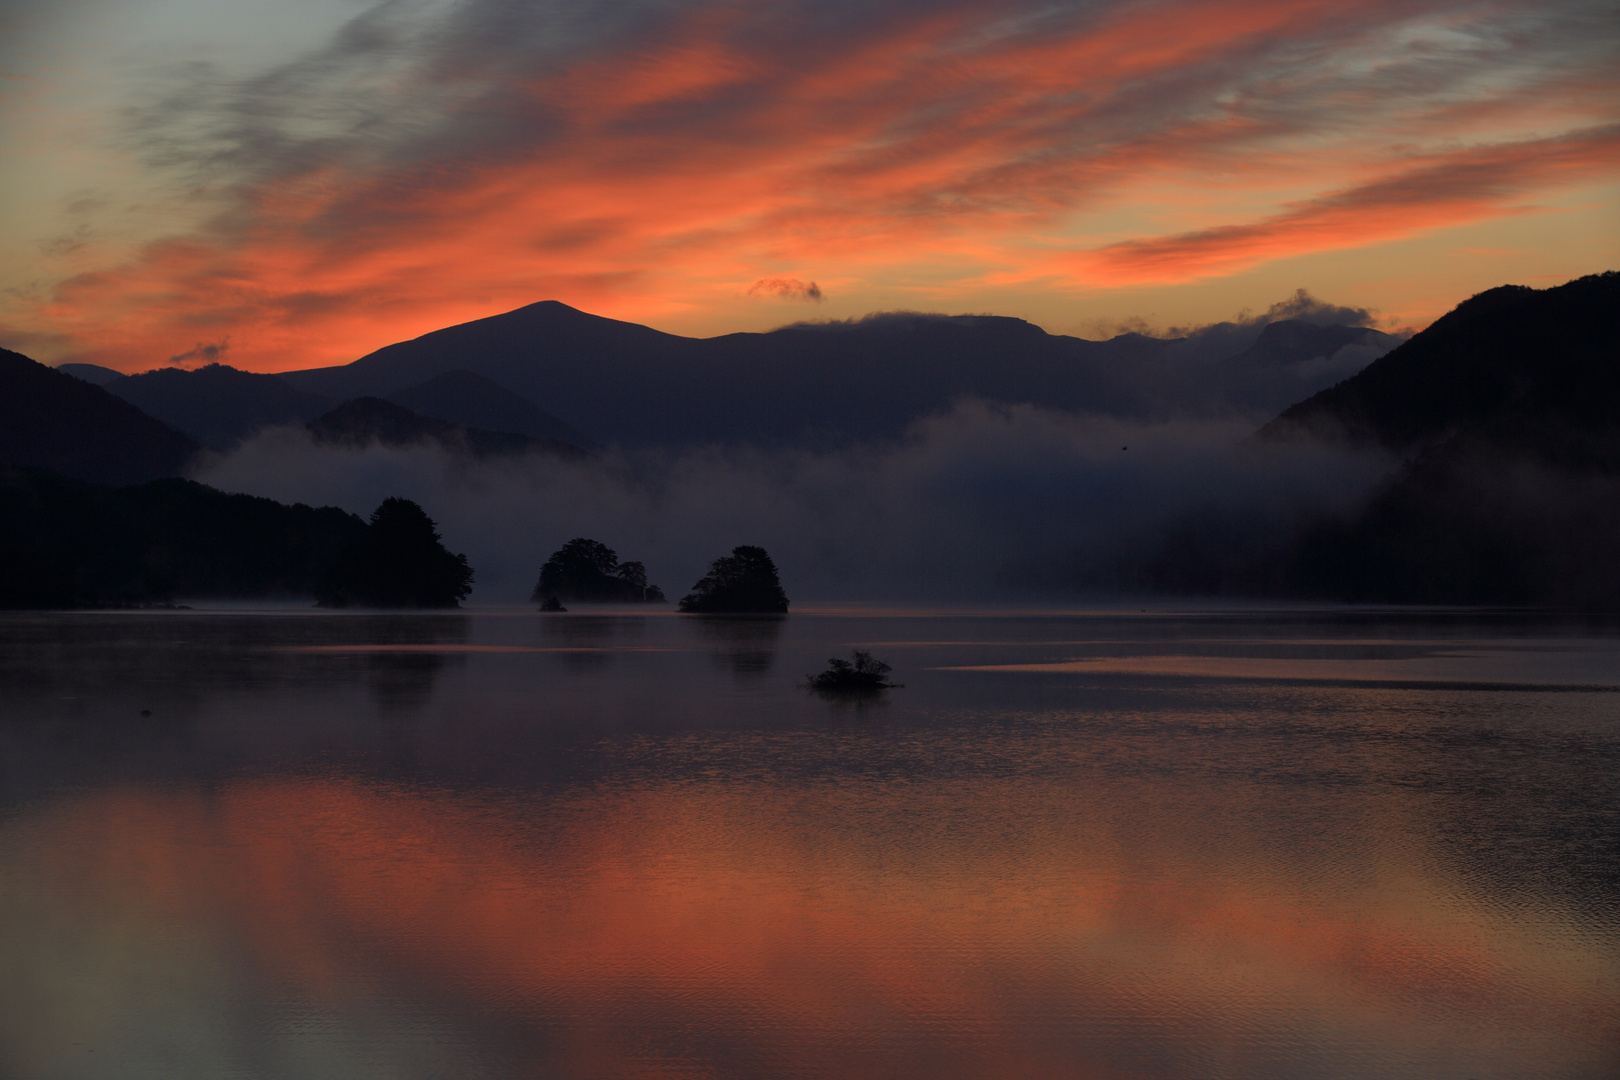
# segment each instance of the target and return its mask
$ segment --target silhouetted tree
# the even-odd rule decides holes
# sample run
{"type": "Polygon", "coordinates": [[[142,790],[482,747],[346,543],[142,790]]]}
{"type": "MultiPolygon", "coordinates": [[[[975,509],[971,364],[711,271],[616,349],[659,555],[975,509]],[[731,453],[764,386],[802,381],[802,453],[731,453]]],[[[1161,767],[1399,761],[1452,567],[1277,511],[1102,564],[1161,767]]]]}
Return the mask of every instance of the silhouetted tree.
{"type": "Polygon", "coordinates": [[[372,513],[366,535],[343,555],[316,596],[320,607],[366,606],[371,607],[434,608],[455,607],[470,594],[473,574],[464,555],[450,553],[443,545],[432,519],[414,501],[389,497],[372,513]]]}
{"type": "Polygon", "coordinates": [[[584,602],[664,602],[665,597],[657,585],[648,585],[644,564],[634,561],[620,564],[615,551],[596,540],[580,537],[569,541],[554,553],[541,568],[539,579],[531,595],[531,601],[566,600],[584,602]]]}
{"type": "Polygon", "coordinates": [[[220,492],[189,480],[170,478],[136,486],[116,487],[71,479],[42,470],[0,465],[0,608],[39,608],[160,604],[180,597],[313,598],[335,562],[368,530],[364,519],[332,507],[285,506],[265,498],[220,492]]]}
{"type": "Polygon", "coordinates": [[[713,562],[708,574],[694,585],[691,593],[679,602],[678,611],[689,613],[787,613],[789,601],[780,583],[776,567],[765,550],[756,546],[738,546],[730,556],[722,556],[713,562]]]}

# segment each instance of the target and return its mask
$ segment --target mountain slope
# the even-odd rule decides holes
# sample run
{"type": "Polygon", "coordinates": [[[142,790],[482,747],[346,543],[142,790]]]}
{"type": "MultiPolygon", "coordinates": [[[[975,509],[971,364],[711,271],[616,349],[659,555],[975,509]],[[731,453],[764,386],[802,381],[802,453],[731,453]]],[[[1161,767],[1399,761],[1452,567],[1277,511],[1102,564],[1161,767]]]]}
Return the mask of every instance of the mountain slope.
{"type": "Polygon", "coordinates": [[[84,480],[118,484],[137,483],[164,476],[178,475],[199,446],[196,442],[102,388],[33,361],[24,355],[0,348],[0,462],[45,468],[84,480]]]}
{"type": "Polygon", "coordinates": [[[518,433],[531,437],[568,443],[588,450],[594,445],[588,437],[498,383],[466,370],[455,370],[438,375],[418,385],[386,396],[386,400],[426,417],[485,431],[518,433]]]}

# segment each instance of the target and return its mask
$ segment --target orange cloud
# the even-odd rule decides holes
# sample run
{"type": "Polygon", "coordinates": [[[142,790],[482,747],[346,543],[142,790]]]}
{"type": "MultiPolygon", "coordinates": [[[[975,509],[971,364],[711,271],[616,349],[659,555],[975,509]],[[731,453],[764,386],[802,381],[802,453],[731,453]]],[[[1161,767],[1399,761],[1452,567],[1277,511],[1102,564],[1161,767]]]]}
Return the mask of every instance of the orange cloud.
{"type": "Polygon", "coordinates": [[[1385,179],[1309,201],[1291,211],[1252,224],[1223,226],[1160,239],[1119,243],[1076,258],[1070,265],[1091,284],[1127,284],[1180,281],[1246,269],[1262,262],[1315,252],[1363,246],[1490,216],[1521,211],[1513,199],[1536,190],[1611,173],[1620,165],[1620,125],[1550,138],[1467,150],[1403,171],[1385,179]]]}

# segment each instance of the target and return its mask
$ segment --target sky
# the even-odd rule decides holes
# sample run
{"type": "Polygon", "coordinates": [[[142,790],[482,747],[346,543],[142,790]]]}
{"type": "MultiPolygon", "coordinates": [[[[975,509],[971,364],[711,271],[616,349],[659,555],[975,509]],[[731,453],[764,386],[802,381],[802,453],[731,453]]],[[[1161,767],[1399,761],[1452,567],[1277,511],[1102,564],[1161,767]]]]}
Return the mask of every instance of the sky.
{"type": "Polygon", "coordinates": [[[1332,303],[1372,309],[1387,328],[1420,327],[1471,294],[1505,282],[1544,286],[1620,264],[1620,25],[1611,0],[1359,0],[1144,0],[1034,3],[895,0],[458,0],[0,0],[0,343],[46,362],[87,361],[130,371],[214,359],[261,372],[344,363],[391,342],[544,299],[699,337],[890,309],[1025,317],[1053,332],[1101,338],[1126,327],[1166,332],[1265,308],[1303,288],[1332,303]]]}

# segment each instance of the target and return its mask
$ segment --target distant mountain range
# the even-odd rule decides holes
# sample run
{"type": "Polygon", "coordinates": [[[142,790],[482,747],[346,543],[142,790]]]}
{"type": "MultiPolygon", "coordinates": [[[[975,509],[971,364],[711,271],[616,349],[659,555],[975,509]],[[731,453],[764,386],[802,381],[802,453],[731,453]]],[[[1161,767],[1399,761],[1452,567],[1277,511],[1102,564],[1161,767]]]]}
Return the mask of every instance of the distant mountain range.
{"type": "MultiPolygon", "coordinates": [[[[1246,564],[1223,545],[1221,526],[1180,528],[1157,550],[1144,549],[1130,586],[1162,590],[1298,596],[1374,602],[1548,604],[1620,610],[1620,275],[1610,272],[1542,291],[1509,285],[1473,297],[1404,344],[1365,328],[1284,321],[1211,339],[1160,340],[1127,334],[1102,343],[1053,336],[1019,320],[988,317],[892,316],[703,340],[685,339],[543,303],[389,347],[348,366],[265,377],[217,365],[128,376],[82,364],[55,370],[0,349],[0,462],[118,486],[179,474],[203,445],[227,446],[265,424],[304,424],[319,441],[399,445],[427,441],[477,456],[528,453],[583,457],[594,439],[633,447],[738,441],[809,444],[890,435],[962,395],[1124,415],[1167,416],[1250,410],[1290,386],[1298,392],[1252,439],[1285,454],[1297,439],[1379,445],[1405,461],[1350,519],[1324,521],[1246,564]],[[531,396],[555,406],[591,436],[534,405],[531,396]]],[[[102,551],[72,530],[125,530],[156,521],[152,552],[190,549],[168,533],[183,519],[206,531],[217,494],[184,489],[189,518],[168,513],[162,487],[136,513],[113,496],[23,468],[5,484],[16,552],[102,551]]],[[[160,595],[161,575],[117,594],[135,600],[160,595]]],[[[296,579],[276,570],[252,588],[274,591],[296,579]]],[[[225,532],[221,544],[257,544],[246,532],[225,532]]],[[[244,523],[269,509],[226,513],[244,523]]],[[[300,536],[308,523],[275,525],[300,536]]],[[[60,572],[94,577],[94,565],[60,572]]]]}
{"type": "Polygon", "coordinates": [[[960,397],[1143,418],[1239,413],[1261,419],[1352,372],[1400,341],[1373,329],[1283,321],[1201,338],[1159,339],[1131,333],[1100,342],[1050,334],[1020,319],[986,316],[882,315],[850,323],[810,324],[704,339],[687,338],[588,314],[552,300],[385,347],[346,366],[281,373],[298,390],[335,399],[372,396],[396,400],[400,389],[458,371],[472,372],[549,408],[598,440],[630,447],[704,444],[813,445],[896,436],[917,419],[942,411],[960,397]]]}
{"type": "Polygon", "coordinates": [[[216,363],[193,370],[169,367],[134,375],[124,375],[91,365],[63,364],[58,370],[94,382],[208,447],[228,450],[246,436],[263,427],[304,423],[329,410],[337,402],[327,397],[303,393],[276,375],[251,373],[216,363]]]}
{"type": "MultiPolygon", "coordinates": [[[[196,369],[164,368],[129,376],[94,364],[65,364],[56,369],[103,388],[210,448],[228,450],[265,427],[305,424],[338,406],[339,398],[300,391],[279,375],[250,373],[217,363],[196,369]]],[[[460,370],[443,373],[416,385],[384,395],[385,399],[422,417],[467,428],[520,435],[546,443],[562,443],[585,450],[595,447],[591,439],[506,388],[476,374],[460,370]]]]}
{"type": "Polygon", "coordinates": [[[795,325],[767,333],[692,339],[595,316],[549,301],[394,344],[346,366],[264,375],[215,364],[192,370],[169,367],[130,376],[92,365],[68,364],[58,369],[100,386],[211,449],[230,449],[262,427],[304,424],[357,397],[381,399],[446,424],[592,449],[602,442],[629,447],[732,444],[824,446],[854,439],[888,438],[965,398],[1146,419],[1236,414],[1259,420],[1364,366],[1400,341],[1370,328],[1286,320],[1265,324],[1224,324],[1184,338],[1165,339],[1129,334],[1098,342],[1050,334],[1022,320],[987,316],[883,315],[848,323],[795,325]],[[569,421],[537,405],[542,400],[569,421]]]}

